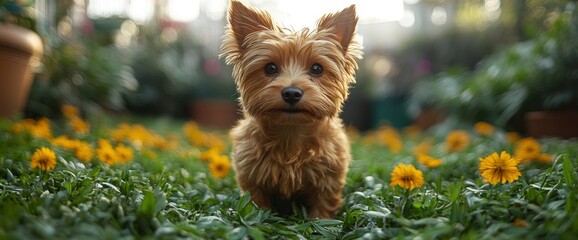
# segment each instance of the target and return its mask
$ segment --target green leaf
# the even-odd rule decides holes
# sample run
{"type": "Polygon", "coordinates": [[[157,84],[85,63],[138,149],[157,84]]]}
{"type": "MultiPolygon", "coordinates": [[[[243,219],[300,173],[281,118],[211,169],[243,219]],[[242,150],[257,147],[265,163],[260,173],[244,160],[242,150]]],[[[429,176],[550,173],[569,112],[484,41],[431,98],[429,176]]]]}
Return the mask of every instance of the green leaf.
{"type": "Polygon", "coordinates": [[[253,227],[248,227],[247,229],[247,233],[249,237],[250,237],[254,240],[264,240],[265,238],[265,237],[262,231],[257,228],[253,227]]]}
{"type": "Polygon", "coordinates": [[[567,155],[562,155],[561,157],[563,161],[563,173],[564,179],[568,187],[573,188],[573,187],[576,183],[576,179],[577,179],[576,175],[575,168],[570,160],[567,155]]]}
{"type": "Polygon", "coordinates": [[[338,226],[342,224],[343,222],[339,220],[333,219],[320,219],[315,221],[314,222],[314,223],[320,226],[338,226]]]}
{"type": "Polygon", "coordinates": [[[375,211],[366,211],[364,214],[369,218],[386,218],[388,215],[384,213],[375,211]]]}
{"type": "Polygon", "coordinates": [[[251,203],[251,197],[249,193],[245,193],[241,198],[238,203],[237,206],[237,211],[239,212],[240,216],[245,217],[252,213],[255,209],[251,203]]]}
{"type": "Polygon", "coordinates": [[[152,217],[165,208],[167,203],[166,198],[163,193],[158,190],[154,192],[148,190],[144,190],[144,197],[142,202],[138,210],[139,213],[144,215],[148,217],[152,217]]]}
{"type": "Polygon", "coordinates": [[[142,202],[139,208],[138,212],[147,216],[153,216],[155,211],[155,202],[154,193],[150,191],[144,191],[144,197],[142,202]]]}

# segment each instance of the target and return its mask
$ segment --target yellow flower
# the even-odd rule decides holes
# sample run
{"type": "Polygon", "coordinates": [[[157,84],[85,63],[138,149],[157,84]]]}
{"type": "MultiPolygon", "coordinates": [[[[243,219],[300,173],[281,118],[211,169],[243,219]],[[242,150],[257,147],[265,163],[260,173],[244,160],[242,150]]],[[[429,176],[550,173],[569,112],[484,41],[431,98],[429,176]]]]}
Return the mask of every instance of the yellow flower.
{"type": "Polygon", "coordinates": [[[527,138],[523,138],[517,141],[515,145],[515,149],[514,152],[515,157],[520,159],[524,162],[530,161],[531,160],[538,159],[541,155],[541,145],[534,138],[528,137],[527,138]]]}
{"type": "Polygon", "coordinates": [[[218,136],[214,134],[208,133],[206,134],[205,135],[205,141],[203,145],[204,147],[211,148],[215,148],[219,150],[219,151],[223,151],[225,148],[225,144],[223,140],[218,136]]]}
{"type": "Polygon", "coordinates": [[[89,132],[90,128],[90,124],[84,120],[80,118],[76,117],[72,117],[74,118],[70,118],[70,123],[75,133],[80,134],[85,134],[89,132]]]}
{"type": "Polygon", "coordinates": [[[427,139],[416,146],[413,151],[414,155],[416,155],[416,156],[420,154],[428,155],[430,152],[431,147],[432,145],[432,141],[431,139],[427,139]]]}
{"type": "Polygon", "coordinates": [[[492,136],[495,131],[495,127],[492,125],[486,122],[482,122],[477,122],[474,126],[474,130],[479,134],[485,136],[492,136]]]}
{"type": "Polygon", "coordinates": [[[98,143],[99,148],[112,148],[112,146],[110,142],[108,140],[104,139],[100,139],[99,138],[98,143]]]}
{"type": "Polygon", "coordinates": [[[446,138],[445,145],[446,151],[449,152],[459,152],[463,150],[468,146],[470,142],[470,138],[467,132],[466,132],[462,130],[455,130],[451,132],[450,132],[446,138]]]}
{"type": "Polygon", "coordinates": [[[122,144],[120,144],[114,148],[117,156],[118,158],[118,162],[121,163],[127,163],[133,160],[133,152],[132,148],[126,146],[122,144]]]}
{"type": "Polygon", "coordinates": [[[535,160],[540,162],[547,163],[551,163],[553,159],[554,158],[550,155],[544,154],[540,154],[540,156],[538,156],[535,160]]]}
{"type": "Polygon", "coordinates": [[[46,171],[50,171],[54,169],[56,164],[56,154],[50,149],[45,147],[41,147],[41,148],[36,150],[32,156],[31,161],[30,167],[34,169],[34,168],[39,167],[41,170],[46,171]]]}
{"type": "Polygon", "coordinates": [[[176,148],[178,146],[178,142],[173,139],[169,141],[158,135],[152,132],[143,126],[139,124],[131,125],[124,123],[119,125],[116,129],[111,130],[110,135],[113,141],[117,143],[127,141],[131,143],[134,148],[140,150],[144,147],[154,147],[160,149],[167,150],[176,148]]]}
{"type": "Polygon", "coordinates": [[[66,118],[73,118],[78,117],[79,112],[77,108],[71,105],[65,104],[64,103],[61,107],[61,111],[66,118]]]}
{"type": "Polygon", "coordinates": [[[222,178],[228,175],[229,172],[231,167],[231,164],[227,156],[223,155],[220,156],[216,158],[213,158],[209,164],[209,169],[212,176],[216,178],[222,178]]]}
{"type": "Polygon", "coordinates": [[[425,166],[429,168],[435,168],[440,166],[442,162],[441,159],[435,158],[425,154],[417,154],[417,158],[418,162],[425,166]]]}
{"type": "Polygon", "coordinates": [[[207,162],[209,162],[216,158],[218,158],[220,155],[220,150],[217,148],[212,148],[208,150],[200,153],[199,160],[207,162]]]}
{"type": "Polygon", "coordinates": [[[77,144],[74,140],[71,140],[68,136],[62,135],[58,137],[51,140],[52,145],[66,149],[70,150],[75,148],[77,144]]]}
{"type": "Polygon", "coordinates": [[[185,135],[190,142],[194,145],[201,146],[204,141],[204,135],[200,130],[198,126],[195,122],[190,121],[186,123],[185,123],[183,127],[183,128],[185,135]]]}
{"type": "Polygon", "coordinates": [[[48,139],[52,139],[51,125],[50,120],[46,118],[42,118],[36,121],[32,119],[24,119],[16,123],[11,126],[11,130],[16,133],[27,132],[33,136],[39,138],[48,139]]]}
{"type": "Polygon", "coordinates": [[[394,128],[386,126],[383,126],[378,132],[379,138],[384,145],[388,146],[390,150],[394,153],[400,153],[403,147],[403,142],[399,134],[394,128]]]}
{"type": "Polygon", "coordinates": [[[75,156],[78,159],[86,163],[91,162],[94,154],[94,150],[92,146],[88,143],[86,142],[79,142],[76,147],[75,156]]]}
{"type": "Polygon", "coordinates": [[[111,166],[116,163],[118,157],[116,152],[112,147],[108,141],[106,140],[101,139],[100,141],[99,139],[99,146],[97,150],[96,151],[97,156],[100,161],[107,164],[107,165],[111,166]]]}
{"type": "Polygon", "coordinates": [[[391,181],[390,186],[399,186],[408,189],[412,189],[421,187],[424,183],[423,174],[420,170],[418,170],[412,165],[397,164],[399,165],[395,166],[391,174],[391,181]]]}
{"type": "Polygon", "coordinates": [[[479,170],[484,182],[494,184],[500,183],[512,182],[518,179],[521,174],[517,166],[519,162],[519,158],[511,157],[507,152],[503,151],[499,155],[495,152],[483,158],[480,158],[479,170]]]}
{"type": "Polygon", "coordinates": [[[84,162],[91,162],[94,154],[94,150],[90,143],[84,141],[71,139],[67,136],[63,135],[58,137],[51,140],[52,145],[65,149],[70,150],[75,150],[75,157],[80,160],[84,162]]]}
{"type": "Polygon", "coordinates": [[[520,140],[520,136],[518,132],[507,132],[506,134],[506,138],[507,142],[512,143],[516,142],[519,138],[520,140]]]}
{"type": "Polygon", "coordinates": [[[541,153],[541,146],[538,141],[530,137],[526,137],[528,138],[523,138],[516,142],[515,147],[515,156],[525,163],[526,162],[534,160],[539,162],[548,163],[552,162],[552,156],[545,154],[541,153]]]}
{"type": "Polygon", "coordinates": [[[183,129],[185,135],[188,140],[192,145],[204,147],[209,148],[217,148],[221,150],[221,151],[225,149],[225,144],[223,140],[218,136],[214,134],[203,132],[194,121],[190,121],[184,124],[183,129]]]}
{"type": "Polygon", "coordinates": [[[128,138],[129,134],[130,134],[132,129],[130,125],[123,123],[117,127],[117,128],[110,131],[110,135],[112,140],[116,142],[121,142],[128,138]]]}
{"type": "Polygon", "coordinates": [[[40,138],[49,139],[53,138],[52,137],[51,126],[50,120],[47,118],[42,118],[35,122],[36,123],[31,132],[33,136],[40,138]]]}

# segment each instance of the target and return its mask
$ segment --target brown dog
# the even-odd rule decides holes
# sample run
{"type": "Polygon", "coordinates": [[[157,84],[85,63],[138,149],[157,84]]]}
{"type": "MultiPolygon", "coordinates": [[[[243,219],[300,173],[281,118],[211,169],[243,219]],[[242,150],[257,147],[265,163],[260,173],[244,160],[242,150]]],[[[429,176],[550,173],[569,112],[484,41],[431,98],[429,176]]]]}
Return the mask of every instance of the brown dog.
{"type": "Polygon", "coordinates": [[[231,1],[228,13],[228,24],[221,48],[221,53],[233,67],[233,76],[237,85],[244,117],[231,132],[234,147],[232,155],[238,183],[241,189],[250,193],[253,201],[259,206],[284,214],[291,213],[292,202],[306,207],[310,217],[332,218],[341,203],[341,194],[350,161],[350,146],[341,120],[338,116],[348,95],[348,87],[355,82],[356,60],[361,58],[361,46],[353,39],[358,18],[353,5],[337,13],[324,15],[318,22],[316,30],[292,31],[276,26],[268,13],[248,7],[237,1],[231,1]]]}

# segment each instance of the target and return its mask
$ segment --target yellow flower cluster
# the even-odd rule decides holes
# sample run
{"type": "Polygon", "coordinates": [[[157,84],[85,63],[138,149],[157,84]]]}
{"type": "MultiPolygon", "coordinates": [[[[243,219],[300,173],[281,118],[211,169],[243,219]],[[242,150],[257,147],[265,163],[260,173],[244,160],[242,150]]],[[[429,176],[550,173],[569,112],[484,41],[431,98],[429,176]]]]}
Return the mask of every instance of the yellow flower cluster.
{"type": "Polygon", "coordinates": [[[92,161],[94,153],[94,149],[92,145],[85,141],[75,139],[71,139],[68,137],[64,135],[58,137],[51,140],[52,145],[63,148],[64,149],[71,150],[75,152],[75,157],[80,160],[87,163],[92,161]]]}
{"type": "Polygon", "coordinates": [[[123,144],[119,144],[114,147],[112,145],[109,141],[101,138],[98,142],[98,147],[96,153],[100,161],[110,166],[117,164],[124,164],[129,162],[133,160],[133,156],[134,156],[132,148],[128,147],[123,144]]]}
{"type": "MultiPolygon", "coordinates": [[[[68,127],[60,136],[53,138],[50,119],[44,118],[38,120],[26,119],[13,123],[10,130],[15,133],[26,133],[32,136],[46,141],[54,148],[61,149],[57,152],[64,154],[69,150],[76,159],[85,163],[90,163],[95,159],[107,165],[125,164],[134,160],[135,156],[143,156],[153,160],[160,151],[176,150],[177,153],[181,153],[182,158],[197,158],[208,163],[207,167],[211,175],[216,178],[222,178],[230,174],[232,164],[225,153],[226,147],[225,142],[219,135],[203,131],[193,122],[186,122],[183,127],[185,137],[194,146],[180,146],[180,142],[184,139],[178,134],[174,133],[166,137],[157,134],[139,124],[132,124],[122,123],[107,132],[109,137],[105,136],[96,142],[89,142],[90,124],[79,116],[79,109],[71,105],[62,105],[61,110],[68,127]]],[[[30,168],[39,168],[43,171],[52,171],[56,166],[56,151],[48,147],[43,147],[35,151],[31,157],[30,168]]]]}
{"type": "Polygon", "coordinates": [[[225,148],[225,144],[223,140],[218,136],[214,134],[202,131],[196,123],[191,121],[184,123],[183,130],[185,135],[189,142],[193,145],[198,147],[211,148],[215,148],[222,152],[225,148]]]}
{"type": "Polygon", "coordinates": [[[434,168],[438,167],[442,164],[442,160],[438,158],[435,158],[425,154],[417,154],[417,159],[419,163],[429,168],[434,168]]]}
{"type": "Polygon", "coordinates": [[[66,118],[67,118],[69,122],[68,122],[71,127],[76,134],[82,135],[86,135],[90,130],[90,124],[79,116],[79,110],[75,107],[71,105],[65,104],[61,106],[61,111],[66,118]]]}
{"type": "Polygon", "coordinates": [[[218,178],[222,178],[228,175],[232,166],[229,159],[226,155],[222,154],[221,149],[214,147],[202,152],[201,152],[199,156],[199,160],[208,163],[208,167],[210,172],[213,177],[218,178]]]}
{"type": "Polygon", "coordinates": [[[438,167],[442,164],[442,160],[441,159],[430,156],[430,152],[432,145],[432,140],[430,139],[426,139],[419,144],[415,147],[413,152],[416,157],[417,161],[421,164],[429,168],[434,168],[438,167]]]}
{"type": "Polygon", "coordinates": [[[208,163],[209,170],[212,176],[216,178],[222,178],[228,175],[232,166],[228,157],[222,153],[225,149],[224,141],[217,135],[202,131],[195,122],[189,121],[183,126],[183,130],[188,141],[195,146],[208,149],[200,153],[199,160],[208,163]]]}
{"type": "Polygon", "coordinates": [[[12,125],[11,130],[16,133],[28,133],[37,138],[47,139],[51,139],[52,137],[51,124],[49,119],[45,118],[42,118],[38,120],[30,119],[24,119],[12,125]]]}
{"type": "Polygon", "coordinates": [[[116,128],[110,131],[110,135],[112,140],[118,143],[125,142],[125,141],[129,143],[137,149],[143,149],[143,147],[153,147],[162,150],[170,150],[175,149],[178,145],[178,139],[174,137],[167,139],[150,131],[143,126],[139,124],[135,124],[131,125],[123,123],[116,128]]]}
{"type": "MultiPolygon", "coordinates": [[[[517,165],[531,161],[544,162],[552,162],[552,156],[547,154],[542,153],[541,146],[537,140],[532,138],[524,138],[520,139],[520,135],[515,132],[507,132],[505,141],[510,143],[515,142],[515,148],[513,156],[503,150],[501,153],[496,152],[484,157],[480,158],[478,169],[484,182],[492,184],[503,183],[501,184],[510,183],[516,181],[522,175],[517,165]]],[[[419,188],[423,183],[423,173],[412,165],[399,164],[393,170],[391,174],[391,186],[398,186],[409,189],[419,188]]],[[[435,168],[441,166],[443,162],[441,158],[433,157],[430,152],[433,146],[433,140],[430,138],[425,138],[413,148],[413,153],[417,162],[427,168],[435,168]]],[[[455,130],[448,133],[442,146],[446,153],[455,153],[460,152],[467,148],[470,144],[471,139],[467,131],[461,130],[455,130]]],[[[485,122],[478,122],[473,127],[473,131],[479,135],[489,137],[495,135],[497,130],[493,125],[485,122]]],[[[374,141],[375,136],[383,136],[387,134],[384,129],[380,129],[381,133],[369,135],[370,138],[365,139],[374,141]]],[[[416,139],[420,136],[409,132],[405,134],[408,138],[416,139]]]]}

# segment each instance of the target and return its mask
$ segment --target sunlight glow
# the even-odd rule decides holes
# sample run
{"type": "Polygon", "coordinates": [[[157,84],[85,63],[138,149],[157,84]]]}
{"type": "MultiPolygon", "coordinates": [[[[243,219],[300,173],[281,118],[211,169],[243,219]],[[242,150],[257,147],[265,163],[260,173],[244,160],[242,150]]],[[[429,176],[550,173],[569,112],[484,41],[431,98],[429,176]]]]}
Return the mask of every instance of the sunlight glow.
{"type": "Polygon", "coordinates": [[[271,15],[276,16],[277,21],[285,26],[290,28],[299,29],[304,27],[313,28],[315,23],[323,14],[335,12],[339,11],[355,3],[360,18],[359,23],[364,24],[388,22],[398,21],[402,19],[404,12],[404,7],[403,0],[314,0],[316,1],[308,0],[278,1],[268,0],[245,0],[248,4],[262,9],[268,11],[271,15]]]}
{"type": "Polygon", "coordinates": [[[105,18],[118,16],[123,17],[129,17],[138,23],[143,23],[151,19],[153,12],[154,4],[152,0],[141,0],[137,2],[128,0],[97,0],[93,1],[89,1],[87,8],[87,13],[90,18],[105,18]]]}
{"type": "Polygon", "coordinates": [[[403,27],[407,27],[406,28],[412,27],[415,23],[415,15],[412,11],[406,10],[405,12],[404,10],[403,17],[399,20],[399,24],[403,27]]]}
{"type": "Polygon", "coordinates": [[[190,22],[194,20],[199,17],[200,7],[200,0],[169,0],[167,8],[169,17],[175,21],[186,22],[190,22]]]}
{"type": "Polygon", "coordinates": [[[446,23],[447,21],[447,16],[446,9],[443,7],[438,6],[433,9],[431,16],[431,20],[434,25],[442,25],[446,23]]]}

